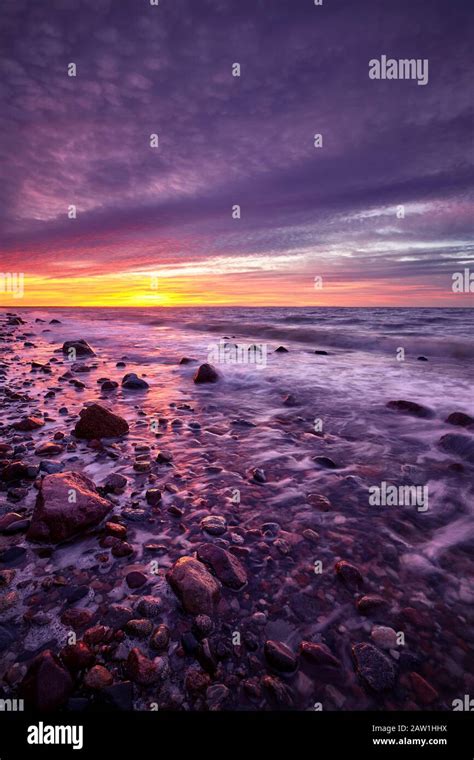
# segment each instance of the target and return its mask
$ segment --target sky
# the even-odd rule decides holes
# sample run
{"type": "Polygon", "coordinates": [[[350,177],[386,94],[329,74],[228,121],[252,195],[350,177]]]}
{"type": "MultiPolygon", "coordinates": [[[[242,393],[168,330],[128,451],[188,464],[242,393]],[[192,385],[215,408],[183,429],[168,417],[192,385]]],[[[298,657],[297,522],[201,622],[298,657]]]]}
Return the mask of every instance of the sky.
{"type": "Polygon", "coordinates": [[[312,0],[160,0],[156,6],[145,0],[2,0],[0,23],[0,274],[21,273],[25,280],[22,299],[0,286],[0,304],[10,306],[170,306],[174,305],[473,306],[474,294],[452,292],[452,274],[474,266],[473,223],[473,57],[474,5],[468,0],[325,0],[317,7],[312,0]],[[429,81],[425,86],[408,79],[370,79],[369,61],[383,56],[396,59],[429,59],[429,81]],[[158,147],[151,147],[150,135],[158,135],[158,147]],[[322,147],[315,147],[315,134],[322,135],[322,147]],[[73,62],[77,76],[67,75],[73,62]]]}

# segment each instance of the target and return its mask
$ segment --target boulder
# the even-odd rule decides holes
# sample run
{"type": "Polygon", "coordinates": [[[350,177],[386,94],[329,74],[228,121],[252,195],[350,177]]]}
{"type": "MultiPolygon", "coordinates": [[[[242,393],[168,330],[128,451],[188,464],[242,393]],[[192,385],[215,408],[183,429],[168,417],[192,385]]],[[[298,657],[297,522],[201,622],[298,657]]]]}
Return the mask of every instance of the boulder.
{"type": "Polygon", "coordinates": [[[112,504],[101,497],[97,492],[94,482],[82,474],[73,472],[65,472],[56,474],[48,475],[43,479],[37,498],[30,527],[27,534],[27,538],[32,541],[47,541],[55,543],[65,540],[99,524],[112,508],[112,504]]]}
{"type": "Polygon", "coordinates": [[[45,650],[38,655],[30,666],[20,686],[20,695],[25,701],[27,707],[42,711],[52,711],[56,710],[65,704],[73,690],[73,681],[70,674],[61,664],[58,658],[49,650],[45,650]]]}
{"type": "Polygon", "coordinates": [[[150,387],[147,382],[141,378],[140,378],[134,373],[128,373],[123,377],[122,382],[122,388],[129,390],[146,390],[150,387]]]}
{"type": "Polygon", "coordinates": [[[187,556],[179,559],[166,574],[166,578],[171,587],[180,600],[185,610],[193,615],[205,614],[212,615],[219,600],[220,594],[220,585],[207,569],[203,563],[192,557],[187,556]]]}
{"type": "Polygon", "coordinates": [[[104,438],[113,438],[123,436],[129,432],[129,426],[126,420],[120,416],[115,414],[102,405],[96,403],[82,409],[80,413],[80,419],[76,424],[74,433],[77,438],[89,440],[104,438]]]}

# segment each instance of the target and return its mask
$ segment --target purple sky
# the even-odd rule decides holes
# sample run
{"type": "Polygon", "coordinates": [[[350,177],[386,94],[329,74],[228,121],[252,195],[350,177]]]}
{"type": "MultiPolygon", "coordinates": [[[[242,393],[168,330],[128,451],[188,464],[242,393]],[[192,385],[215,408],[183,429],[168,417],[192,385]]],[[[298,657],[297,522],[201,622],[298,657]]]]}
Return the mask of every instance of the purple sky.
{"type": "Polygon", "coordinates": [[[208,271],[236,287],[242,301],[260,288],[283,290],[281,303],[290,303],[291,283],[298,303],[317,274],[347,293],[351,283],[372,281],[392,294],[390,299],[379,293],[378,303],[393,302],[393,292],[412,292],[418,304],[461,303],[449,292],[452,272],[473,264],[473,3],[463,0],[325,0],[319,8],[310,0],[161,0],[157,8],[142,0],[2,0],[1,17],[0,240],[3,271],[22,269],[27,276],[72,278],[159,271],[161,277],[205,278],[208,271]],[[415,81],[372,81],[368,75],[368,61],[384,54],[394,58],[429,58],[429,85],[419,87],[415,81]],[[159,133],[159,150],[149,148],[149,134],[159,133]],[[78,219],[67,219],[67,205],[77,204],[78,219]],[[242,219],[231,219],[231,205],[241,204],[242,219]],[[313,134],[323,133],[323,149],[314,149],[313,134]],[[77,63],[77,78],[66,76],[69,62],[77,63]],[[241,63],[241,78],[232,78],[232,63],[241,63]],[[405,219],[397,219],[396,207],[405,205],[405,219]]]}

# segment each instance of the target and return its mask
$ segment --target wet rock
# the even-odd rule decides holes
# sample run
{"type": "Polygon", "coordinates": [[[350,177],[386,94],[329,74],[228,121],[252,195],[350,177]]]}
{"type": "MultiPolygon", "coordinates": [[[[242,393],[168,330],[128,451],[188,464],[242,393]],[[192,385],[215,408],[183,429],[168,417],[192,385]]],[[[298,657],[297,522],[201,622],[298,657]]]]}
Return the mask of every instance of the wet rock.
{"type": "Polygon", "coordinates": [[[207,543],[199,546],[197,552],[197,556],[199,560],[209,566],[222,584],[235,590],[241,589],[247,582],[247,574],[245,569],[241,562],[232,554],[226,550],[214,544],[207,543]]]}
{"type": "Polygon", "coordinates": [[[446,420],[445,419],[446,423],[457,426],[466,427],[474,424],[474,418],[469,415],[462,412],[455,412],[450,414],[446,420]]]}
{"type": "Polygon", "coordinates": [[[101,385],[101,391],[104,392],[108,392],[116,390],[118,388],[118,384],[116,381],[106,380],[101,385]]]}
{"type": "Polygon", "coordinates": [[[195,696],[205,691],[208,687],[211,681],[210,676],[204,672],[195,668],[190,668],[187,672],[185,678],[185,687],[187,692],[192,695],[195,696]]]}
{"type": "Polygon", "coordinates": [[[78,340],[73,340],[64,342],[62,349],[63,354],[73,358],[73,359],[77,356],[95,356],[95,353],[88,343],[83,338],[78,340]]]}
{"type": "Polygon", "coordinates": [[[327,645],[320,643],[319,644],[306,641],[302,641],[300,645],[300,652],[303,659],[314,665],[332,667],[340,667],[340,662],[333,654],[327,645]]]}
{"type": "Polygon", "coordinates": [[[127,681],[113,684],[102,689],[100,693],[100,699],[107,707],[124,712],[131,712],[133,709],[133,686],[131,682],[127,681]]]}
{"type": "Polygon", "coordinates": [[[415,691],[417,702],[424,706],[428,706],[439,699],[439,693],[421,676],[415,672],[411,672],[409,675],[410,680],[414,693],[415,691]]]}
{"type": "Polygon", "coordinates": [[[95,625],[84,632],[83,638],[84,642],[91,645],[95,645],[105,643],[109,643],[113,638],[114,632],[112,628],[107,626],[101,625],[95,625]]]}
{"type": "Polygon", "coordinates": [[[331,458],[324,456],[314,456],[313,461],[319,466],[328,469],[337,469],[338,465],[331,458]]]}
{"type": "Polygon", "coordinates": [[[363,583],[363,578],[360,572],[356,566],[344,560],[336,562],[335,569],[336,573],[347,586],[352,589],[355,589],[363,583]]]}
{"type": "Polygon", "coordinates": [[[38,655],[30,666],[20,686],[20,695],[29,706],[41,711],[53,711],[64,705],[71,694],[73,689],[73,681],[70,674],[61,664],[58,658],[49,650],[45,650],[38,655]]]}
{"type": "Polygon", "coordinates": [[[145,585],[148,581],[147,576],[143,573],[139,571],[130,571],[126,576],[126,582],[129,587],[133,589],[139,588],[145,585]]]}
{"type": "Polygon", "coordinates": [[[22,517],[19,513],[9,512],[0,517],[0,533],[8,533],[8,530],[11,525],[16,523],[22,520],[22,517]]]}
{"type": "Polygon", "coordinates": [[[212,615],[219,600],[220,594],[220,585],[207,569],[203,563],[192,557],[181,557],[166,574],[166,578],[171,587],[180,600],[185,610],[193,615],[204,614],[212,615]]]}
{"type": "Polygon", "coordinates": [[[151,660],[144,655],[138,648],[133,648],[130,652],[127,659],[126,666],[129,677],[134,682],[144,686],[149,686],[155,684],[160,680],[165,669],[165,663],[163,658],[155,658],[155,660],[151,660]]]}
{"type": "Polygon", "coordinates": [[[173,457],[172,453],[168,451],[160,450],[157,455],[156,458],[156,462],[162,464],[168,464],[172,462],[173,458],[173,457]]]}
{"type": "Polygon", "coordinates": [[[383,626],[375,626],[371,632],[371,637],[375,645],[382,649],[395,649],[397,646],[397,634],[395,630],[389,627],[383,626]]]}
{"type": "Polygon", "coordinates": [[[288,394],[284,397],[283,402],[282,402],[284,406],[289,407],[294,407],[298,405],[298,402],[294,395],[290,394],[288,394]]]}
{"type": "Polygon", "coordinates": [[[261,680],[261,684],[264,690],[267,694],[270,700],[283,707],[292,707],[294,702],[293,693],[290,687],[287,685],[280,679],[274,676],[266,675],[261,680]]]}
{"type": "Polygon", "coordinates": [[[152,632],[153,626],[150,620],[143,618],[139,619],[133,619],[127,622],[125,626],[126,633],[131,636],[137,638],[147,638],[152,632]]]}
{"type": "Polygon", "coordinates": [[[14,641],[14,637],[12,633],[4,626],[0,624],[0,653],[9,648],[14,641]]]}
{"type": "Polygon", "coordinates": [[[133,464],[133,468],[136,472],[141,473],[149,473],[151,470],[151,462],[147,460],[135,460],[133,464]]]}
{"type": "Polygon", "coordinates": [[[442,449],[450,454],[461,458],[471,463],[474,463],[474,438],[461,434],[450,433],[445,435],[440,439],[439,444],[442,449]]]}
{"type": "Polygon", "coordinates": [[[12,482],[27,478],[35,477],[30,465],[22,461],[15,461],[5,465],[2,470],[1,479],[5,482],[12,482]]]}
{"type": "Polygon", "coordinates": [[[93,614],[89,609],[72,608],[64,611],[61,616],[61,621],[64,625],[73,629],[74,630],[80,630],[86,628],[92,620],[93,614]]]}
{"type": "Polygon", "coordinates": [[[153,618],[157,616],[161,611],[162,607],[162,602],[161,598],[148,595],[150,596],[145,596],[140,599],[137,605],[137,610],[143,617],[148,618],[153,618]]]}
{"type": "Polygon", "coordinates": [[[98,495],[94,482],[80,473],[66,472],[58,474],[48,475],[43,479],[37,498],[30,527],[27,534],[27,538],[32,541],[49,541],[55,543],[63,541],[99,524],[112,508],[112,504],[98,495]],[[73,493],[74,501],[70,500],[73,493]]]}
{"type": "Polygon", "coordinates": [[[264,650],[265,656],[269,664],[278,671],[285,672],[292,672],[296,670],[298,662],[297,656],[286,645],[281,642],[271,640],[265,641],[264,650]]]}
{"type": "Polygon", "coordinates": [[[46,442],[37,447],[34,453],[38,456],[52,456],[60,454],[64,451],[64,447],[60,444],[52,442],[46,442]]]}
{"type": "Polygon", "coordinates": [[[182,357],[179,363],[181,365],[185,365],[193,363],[195,363],[197,360],[193,358],[187,357],[182,357]]]}
{"type": "Polygon", "coordinates": [[[266,475],[263,469],[259,468],[254,468],[251,472],[251,476],[252,478],[255,482],[263,484],[267,481],[266,475]]]}
{"type": "Polygon", "coordinates": [[[279,346],[279,347],[275,349],[275,353],[287,353],[289,352],[288,349],[282,346],[279,346]]]}
{"type": "Polygon", "coordinates": [[[430,418],[434,417],[434,413],[432,410],[417,403],[405,400],[395,400],[387,403],[387,408],[397,411],[401,413],[421,418],[430,418]]]}
{"type": "Polygon", "coordinates": [[[108,669],[101,665],[96,665],[85,675],[83,683],[85,687],[94,691],[99,690],[111,685],[113,682],[113,676],[108,669]]]}
{"type": "Polygon", "coordinates": [[[222,535],[227,529],[227,524],[225,518],[221,516],[215,515],[209,515],[201,520],[200,526],[202,530],[212,535],[217,536],[222,535]]]}
{"type": "Polygon", "coordinates": [[[129,432],[129,426],[126,420],[120,416],[113,413],[103,406],[96,403],[82,409],[80,413],[80,418],[75,427],[74,433],[77,438],[82,439],[91,440],[103,438],[113,438],[123,436],[129,432]]]}
{"type": "Polygon", "coordinates": [[[13,428],[18,431],[25,432],[29,432],[37,430],[45,424],[44,420],[40,418],[31,416],[27,416],[22,418],[21,420],[13,424],[13,428]]]}
{"type": "Polygon", "coordinates": [[[358,610],[361,614],[369,614],[375,611],[379,610],[388,606],[387,601],[383,598],[377,595],[365,595],[358,600],[356,605],[358,610]]]}
{"type": "Polygon", "coordinates": [[[195,617],[193,625],[193,631],[197,638],[200,639],[204,638],[212,632],[213,628],[213,622],[211,618],[207,615],[202,614],[195,617]]]}
{"type": "Polygon", "coordinates": [[[145,495],[147,503],[152,506],[156,506],[160,503],[162,499],[162,495],[161,491],[157,488],[152,488],[147,490],[145,495]]]}
{"type": "Polygon", "coordinates": [[[167,649],[169,644],[170,638],[170,632],[168,627],[164,624],[160,624],[154,631],[150,641],[150,645],[154,650],[158,651],[162,651],[167,649]]]}
{"type": "Polygon", "coordinates": [[[332,504],[329,499],[325,496],[321,494],[315,493],[310,493],[307,497],[307,502],[318,510],[322,512],[330,512],[333,508],[332,504]]]}
{"type": "Polygon", "coordinates": [[[127,622],[133,618],[133,611],[129,606],[116,603],[112,603],[108,608],[105,619],[106,624],[115,628],[122,628],[127,622]]]}
{"type": "Polygon", "coordinates": [[[315,350],[314,353],[316,355],[325,355],[323,356],[329,355],[329,352],[328,352],[324,350],[315,350]]]}
{"type": "Polygon", "coordinates": [[[392,661],[372,644],[364,643],[353,645],[352,651],[356,666],[357,672],[372,689],[377,692],[392,689],[395,684],[396,675],[396,671],[392,661]]]}
{"type": "Polygon", "coordinates": [[[200,366],[197,370],[195,374],[193,379],[195,384],[210,383],[216,383],[219,379],[219,375],[216,370],[211,364],[205,363],[200,366]]]}
{"type": "Polygon", "coordinates": [[[122,380],[122,388],[128,390],[147,390],[149,387],[148,383],[143,379],[138,377],[135,373],[127,373],[122,380]]]}
{"type": "Polygon", "coordinates": [[[83,642],[77,642],[76,644],[72,644],[65,647],[60,651],[61,660],[69,671],[74,674],[80,671],[88,669],[93,665],[95,658],[94,654],[89,646],[83,642]]]}
{"type": "Polygon", "coordinates": [[[135,552],[133,545],[126,541],[117,538],[113,541],[111,551],[113,557],[120,558],[130,556],[135,552]]]}
{"type": "Polygon", "coordinates": [[[126,477],[118,473],[111,473],[106,479],[104,485],[107,491],[112,493],[119,494],[123,493],[127,485],[128,481],[126,477]]]}
{"type": "Polygon", "coordinates": [[[17,572],[13,569],[5,569],[0,571],[0,588],[4,588],[9,586],[13,581],[17,572]]]}
{"type": "Polygon", "coordinates": [[[209,711],[217,711],[223,709],[226,702],[230,696],[231,692],[224,684],[214,684],[208,687],[206,693],[206,701],[209,711]]]}
{"type": "Polygon", "coordinates": [[[40,463],[40,471],[45,472],[48,474],[55,474],[61,472],[64,468],[64,462],[56,462],[49,460],[42,460],[40,463]]]}
{"type": "Polygon", "coordinates": [[[421,355],[417,357],[418,362],[419,361],[426,362],[428,361],[428,358],[424,356],[421,355]]]}

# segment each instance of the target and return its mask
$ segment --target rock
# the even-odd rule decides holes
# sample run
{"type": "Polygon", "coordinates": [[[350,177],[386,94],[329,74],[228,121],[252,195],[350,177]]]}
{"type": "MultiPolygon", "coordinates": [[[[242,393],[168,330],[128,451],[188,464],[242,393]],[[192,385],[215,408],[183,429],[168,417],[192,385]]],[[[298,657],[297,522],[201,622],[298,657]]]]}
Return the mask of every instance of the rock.
{"type": "Polygon", "coordinates": [[[5,482],[11,482],[32,477],[30,466],[22,461],[15,461],[5,465],[2,470],[1,479],[5,482]]]}
{"type": "Polygon", "coordinates": [[[353,589],[359,587],[363,582],[363,578],[360,572],[356,566],[344,560],[336,562],[335,569],[337,574],[349,588],[353,589]]]}
{"type": "Polygon", "coordinates": [[[247,574],[245,569],[241,562],[232,554],[226,550],[214,544],[208,543],[199,546],[197,553],[198,559],[209,566],[222,584],[235,590],[241,589],[247,582],[247,574]]]}
{"type": "Polygon", "coordinates": [[[282,346],[279,346],[276,350],[275,348],[275,353],[287,353],[289,352],[288,349],[282,346]]]}
{"type": "Polygon", "coordinates": [[[127,659],[126,666],[128,674],[131,680],[143,686],[149,686],[158,682],[161,678],[165,669],[165,661],[161,658],[156,658],[153,661],[143,655],[141,651],[137,648],[133,648],[130,652],[127,659]]]}
{"type": "Polygon", "coordinates": [[[366,643],[361,643],[353,646],[352,651],[358,673],[374,691],[378,692],[391,689],[395,685],[396,674],[395,667],[390,659],[373,645],[366,643]]]}
{"type": "Polygon", "coordinates": [[[302,641],[300,645],[300,653],[303,658],[312,664],[320,666],[336,667],[340,667],[340,662],[332,653],[328,646],[322,643],[318,644],[306,641],[302,641]]]}
{"type": "Polygon", "coordinates": [[[474,424],[474,418],[469,415],[462,412],[454,412],[449,415],[445,422],[449,424],[463,427],[467,427],[474,424]]]}
{"type": "Polygon", "coordinates": [[[156,462],[162,464],[168,464],[172,462],[173,458],[173,457],[172,453],[168,451],[160,450],[157,455],[156,458],[156,462]]]}
{"type": "Polygon", "coordinates": [[[111,473],[106,479],[104,485],[107,491],[117,494],[119,494],[123,492],[127,485],[128,481],[126,477],[118,473],[111,473]]]}
{"type": "Polygon", "coordinates": [[[307,501],[310,505],[323,512],[328,512],[332,510],[333,506],[329,499],[325,496],[321,494],[315,493],[310,493],[307,497],[307,501]]]}
{"type": "Polygon", "coordinates": [[[45,472],[48,474],[55,474],[63,471],[64,467],[64,463],[60,461],[61,462],[56,462],[49,460],[42,460],[40,463],[40,471],[45,472]]]}
{"type": "Polygon", "coordinates": [[[205,614],[212,615],[219,600],[220,594],[220,583],[212,576],[203,563],[192,557],[181,557],[166,574],[166,578],[171,587],[180,600],[185,610],[193,615],[205,614]]]}
{"type": "Polygon", "coordinates": [[[170,639],[170,632],[168,627],[164,624],[160,624],[154,631],[150,641],[150,646],[157,651],[162,651],[168,648],[169,643],[170,639]]]}
{"type": "Polygon", "coordinates": [[[206,689],[206,701],[209,711],[217,711],[222,709],[231,692],[224,684],[213,684],[206,689]]]}
{"type": "Polygon", "coordinates": [[[210,383],[216,383],[219,379],[219,375],[215,368],[211,364],[205,363],[200,366],[197,370],[195,374],[193,379],[195,384],[210,383]]]}
{"type": "Polygon", "coordinates": [[[256,482],[262,484],[266,482],[267,480],[266,475],[263,469],[259,468],[254,468],[251,472],[252,479],[256,482]]]}
{"type": "Polygon", "coordinates": [[[132,619],[125,624],[125,629],[128,634],[133,637],[138,638],[147,638],[152,632],[153,626],[150,620],[143,618],[139,619],[132,619]]]}
{"type": "Polygon", "coordinates": [[[201,520],[200,526],[202,530],[212,535],[218,536],[223,534],[227,529],[227,524],[225,518],[221,516],[215,515],[209,515],[201,520]]]}
{"type": "Polygon", "coordinates": [[[121,540],[120,538],[112,538],[113,543],[112,544],[111,552],[113,557],[120,558],[130,556],[135,552],[134,548],[129,542],[121,540]]]}
{"type": "Polygon", "coordinates": [[[193,363],[195,363],[197,360],[193,358],[187,357],[182,357],[179,363],[181,365],[185,365],[193,363]]]}
{"type": "Polygon", "coordinates": [[[52,442],[46,442],[42,444],[34,451],[37,456],[54,456],[59,454],[64,451],[64,447],[60,444],[52,442]]]}
{"type": "Polygon", "coordinates": [[[298,662],[297,658],[289,648],[289,647],[281,642],[269,640],[265,642],[264,649],[265,656],[270,665],[277,670],[283,672],[292,672],[296,670],[298,662]]]}
{"type": "Polygon", "coordinates": [[[108,686],[102,689],[100,693],[100,697],[107,706],[122,712],[133,712],[133,684],[129,681],[125,681],[108,686]]]}
{"type": "Polygon", "coordinates": [[[99,524],[112,508],[112,504],[98,495],[94,482],[82,474],[73,472],[66,472],[58,474],[48,475],[43,479],[36,501],[33,513],[31,525],[27,534],[27,539],[33,541],[49,541],[55,543],[63,541],[99,524]],[[71,501],[72,494],[76,500],[71,501]]]}
{"type": "Polygon", "coordinates": [[[139,571],[130,571],[126,576],[126,582],[129,587],[133,589],[142,587],[146,584],[148,580],[147,576],[143,573],[139,571]]]}
{"type": "Polygon", "coordinates": [[[358,611],[362,614],[369,614],[374,611],[381,609],[387,606],[387,601],[383,598],[377,595],[366,595],[357,600],[357,607],[358,611]]]}
{"type": "Polygon", "coordinates": [[[146,390],[150,387],[147,382],[141,378],[140,378],[134,373],[127,373],[122,380],[122,388],[129,390],[146,390]]]}
{"type": "Polygon", "coordinates": [[[103,392],[107,392],[112,391],[118,388],[118,383],[115,381],[105,380],[101,385],[101,391],[103,392]]]}
{"type": "Polygon", "coordinates": [[[9,648],[13,642],[14,638],[13,634],[9,631],[4,626],[0,625],[0,653],[9,648]]]}
{"type": "Polygon", "coordinates": [[[323,467],[327,469],[337,469],[338,465],[330,458],[325,456],[316,456],[312,459],[317,465],[323,467]]]}
{"type": "Polygon", "coordinates": [[[135,472],[142,473],[149,473],[151,470],[151,462],[147,460],[135,460],[133,464],[133,468],[135,472]]]}
{"type": "Polygon", "coordinates": [[[113,438],[123,436],[129,432],[129,426],[126,420],[120,416],[113,413],[103,406],[96,403],[82,409],[80,413],[80,419],[76,424],[74,433],[77,438],[89,440],[104,438],[113,438]]]}
{"type": "Polygon", "coordinates": [[[279,706],[286,707],[291,707],[294,701],[292,689],[280,679],[274,676],[266,675],[261,680],[262,686],[272,701],[276,702],[279,706]]]}
{"type": "Polygon", "coordinates": [[[92,669],[88,671],[84,678],[83,682],[85,687],[94,691],[102,689],[109,686],[113,683],[113,677],[109,670],[101,665],[95,665],[92,669]]]}
{"type": "Polygon", "coordinates": [[[10,525],[14,524],[22,520],[22,517],[19,513],[10,512],[5,514],[0,517],[0,533],[6,533],[10,525]]]}
{"type": "Polygon", "coordinates": [[[40,418],[31,416],[28,416],[23,418],[19,421],[13,424],[13,428],[18,431],[26,432],[30,432],[38,429],[43,426],[44,426],[45,422],[40,418]]]}
{"type": "Polygon", "coordinates": [[[323,356],[329,355],[329,352],[328,352],[324,350],[316,350],[315,349],[314,354],[319,355],[325,355],[323,356]]]}
{"type": "Polygon", "coordinates": [[[69,673],[61,664],[58,658],[48,649],[37,656],[30,666],[19,688],[20,694],[30,708],[32,707],[42,712],[56,710],[64,705],[72,692],[73,688],[73,681],[69,673]]]}
{"type": "Polygon", "coordinates": [[[185,678],[185,688],[188,693],[195,696],[207,689],[210,683],[210,676],[206,673],[195,668],[190,668],[187,672],[185,678]]]}
{"type": "Polygon", "coordinates": [[[62,661],[70,672],[74,674],[80,671],[88,669],[94,664],[95,656],[90,647],[85,642],[78,642],[75,644],[68,645],[62,649],[60,655],[62,661]]]}
{"type": "Polygon", "coordinates": [[[157,506],[161,502],[162,496],[161,491],[157,488],[151,488],[146,491],[145,497],[148,504],[152,506],[157,506]]]}
{"type": "Polygon", "coordinates": [[[211,618],[207,615],[202,614],[195,617],[193,625],[193,631],[197,638],[200,639],[204,638],[209,635],[212,631],[214,626],[211,618]]]}
{"type": "Polygon", "coordinates": [[[471,463],[474,463],[474,438],[461,434],[450,433],[445,435],[440,439],[439,444],[442,449],[448,453],[466,460],[471,463]]]}
{"type": "Polygon", "coordinates": [[[133,612],[131,608],[122,604],[112,603],[108,608],[105,618],[105,622],[109,625],[115,628],[122,628],[127,622],[133,618],[133,612]]]}
{"type": "Polygon", "coordinates": [[[283,402],[282,402],[284,406],[290,407],[294,407],[298,405],[298,403],[294,395],[290,394],[288,394],[284,397],[283,402]]]}
{"type": "Polygon", "coordinates": [[[382,626],[375,626],[371,632],[371,637],[375,645],[382,649],[396,649],[397,645],[397,633],[393,628],[382,626]]]}
{"type": "Polygon", "coordinates": [[[63,344],[62,349],[63,354],[67,355],[73,359],[77,356],[95,356],[95,353],[88,343],[84,339],[77,340],[67,341],[63,344]]]}
{"type": "Polygon", "coordinates": [[[409,675],[411,684],[418,701],[424,706],[428,706],[439,699],[439,694],[429,683],[416,672],[411,672],[409,675]]]}
{"type": "Polygon", "coordinates": [[[434,412],[430,409],[414,402],[403,400],[395,400],[387,403],[387,408],[392,409],[401,413],[406,414],[420,418],[431,418],[434,416],[434,412]]]}
{"type": "Polygon", "coordinates": [[[150,596],[145,596],[140,599],[137,605],[137,610],[143,617],[148,618],[153,618],[157,616],[160,612],[162,608],[162,602],[161,598],[148,595],[150,596]]]}
{"type": "Polygon", "coordinates": [[[428,358],[424,356],[420,355],[422,356],[418,356],[417,359],[418,361],[427,362],[428,360],[428,358]]]}

